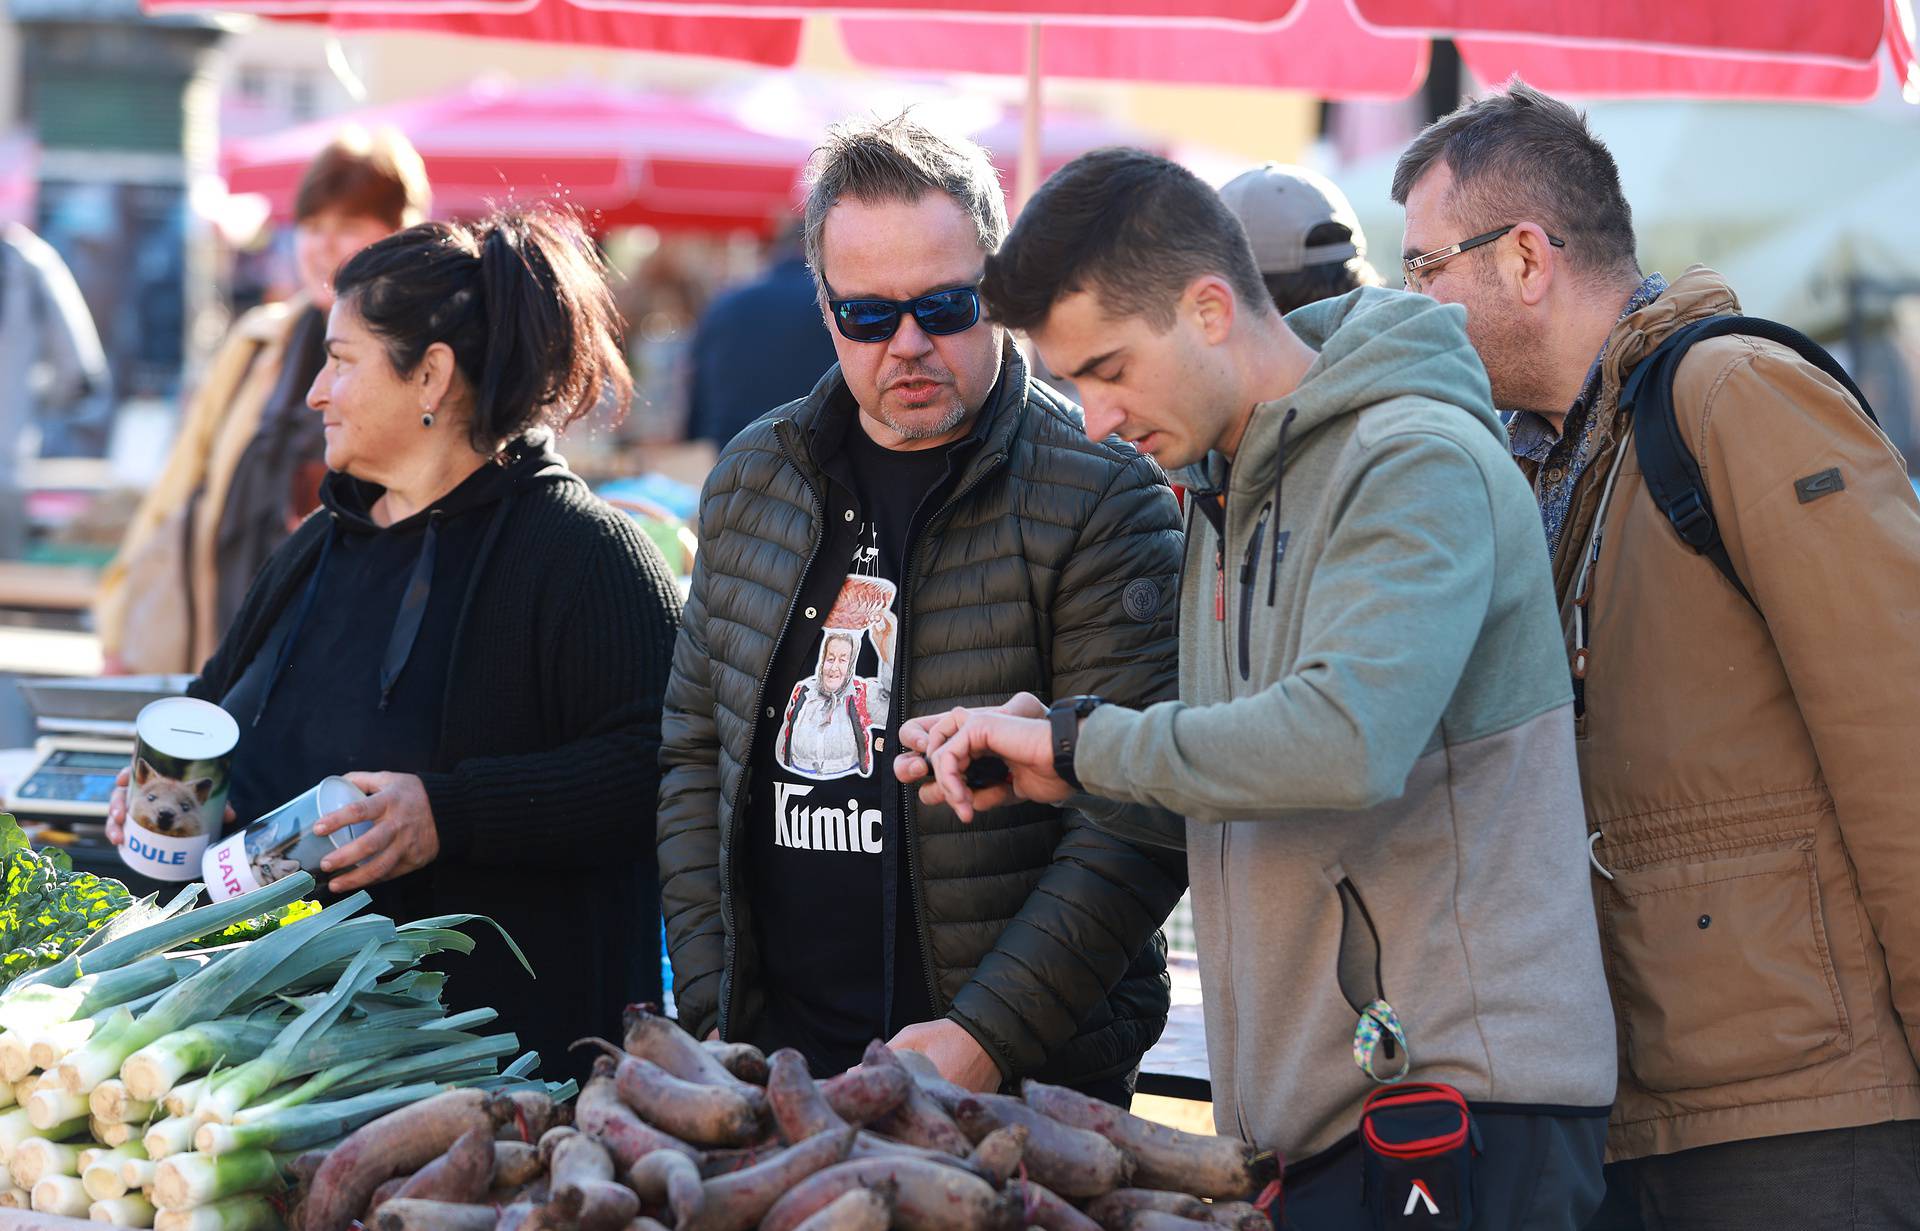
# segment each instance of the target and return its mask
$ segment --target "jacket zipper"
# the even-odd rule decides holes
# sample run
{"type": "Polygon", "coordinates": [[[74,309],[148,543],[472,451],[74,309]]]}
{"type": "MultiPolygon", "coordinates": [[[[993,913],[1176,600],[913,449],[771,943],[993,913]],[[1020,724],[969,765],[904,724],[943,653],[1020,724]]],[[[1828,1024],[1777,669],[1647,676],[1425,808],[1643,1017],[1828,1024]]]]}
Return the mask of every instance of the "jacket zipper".
{"type": "MultiPolygon", "coordinates": [[[[907,845],[908,887],[914,912],[914,926],[921,954],[929,1008],[938,1016],[942,1010],[931,959],[931,945],[925,917],[924,896],[917,841],[917,824],[912,804],[912,792],[907,784],[901,783],[901,838],[907,845]]],[[[909,690],[912,584],[921,544],[918,540],[909,548],[899,592],[901,605],[899,643],[896,651],[895,702],[900,714],[905,715],[912,700],[909,690]]],[[[937,522],[984,481],[1006,458],[1000,453],[988,461],[975,476],[946,501],[923,526],[923,532],[937,522]]]]}
{"type": "MultiPolygon", "coordinates": [[[[794,455],[786,430],[791,421],[786,419],[774,427],[783,457],[792,466],[812,499],[816,531],[811,551],[782,620],[766,668],[759,681],[751,713],[752,717],[741,759],[744,789],[750,793],[753,775],[751,757],[759,729],[767,684],[802,593],[826,536],[825,503],[794,455]]],[[[722,910],[726,941],[725,988],[721,1000],[718,1026],[722,1039],[730,1038],[731,1008],[736,966],[736,921],[734,909],[733,859],[726,859],[727,879],[722,886],[722,910]]],[[[737,794],[726,818],[725,850],[738,850],[741,795],[737,794]]]]}
{"type": "Polygon", "coordinates": [[[1250,628],[1253,611],[1253,599],[1260,558],[1260,551],[1273,505],[1269,502],[1263,508],[1245,552],[1240,572],[1240,621],[1238,631],[1239,671],[1243,682],[1250,679],[1251,663],[1250,628]]]}
{"type": "Polygon", "coordinates": [[[1224,561],[1224,534],[1216,536],[1215,566],[1216,574],[1215,620],[1224,623],[1226,616],[1226,591],[1224,561]]]}

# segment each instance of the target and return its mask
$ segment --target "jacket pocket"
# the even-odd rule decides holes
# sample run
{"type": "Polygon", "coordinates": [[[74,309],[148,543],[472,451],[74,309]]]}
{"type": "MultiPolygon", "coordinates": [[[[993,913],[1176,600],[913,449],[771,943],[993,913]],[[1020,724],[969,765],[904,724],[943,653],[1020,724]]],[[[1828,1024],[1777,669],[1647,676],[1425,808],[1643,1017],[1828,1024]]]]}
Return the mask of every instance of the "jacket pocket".
{"type": "Polygon", "coordinates": [[[1736,854],[1638,871],[1616,870],[1603,909],[1603,929],[1629,1069],[1649,1091],[1673,1091],[1712,1087],[1794,1071],[1843,1055],[1851,1045],[1849,1022],[1837,983],[1820,910],[1813,841],[1809,834],[1786,848],[1736,854]]]}

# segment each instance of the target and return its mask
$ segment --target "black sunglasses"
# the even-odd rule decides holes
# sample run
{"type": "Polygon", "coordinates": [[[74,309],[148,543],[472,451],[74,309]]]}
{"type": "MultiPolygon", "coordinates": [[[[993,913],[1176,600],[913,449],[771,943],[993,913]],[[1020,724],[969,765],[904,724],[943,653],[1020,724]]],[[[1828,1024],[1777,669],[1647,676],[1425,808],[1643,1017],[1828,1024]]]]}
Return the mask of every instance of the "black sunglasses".
{"type": "Polygon", "coordinates": [[[836,299],[828,285],[829,304],[836,327],[843,337],[856,342],[877,343],[889,340],[897,332],[903,315],[910,311],[925,334],[936,336],[957,334],[973,327],[980,319],[980,304],[977,286],[971,285],[936,291],[911,300],[900,301],[866,298],[836,299]]]}

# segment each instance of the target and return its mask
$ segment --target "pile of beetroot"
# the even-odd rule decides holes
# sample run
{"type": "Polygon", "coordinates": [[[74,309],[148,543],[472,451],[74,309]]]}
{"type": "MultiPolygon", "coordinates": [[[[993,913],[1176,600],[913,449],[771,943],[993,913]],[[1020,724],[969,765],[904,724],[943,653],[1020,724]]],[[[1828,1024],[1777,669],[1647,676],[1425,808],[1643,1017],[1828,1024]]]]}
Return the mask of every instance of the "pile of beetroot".
{"type": "Polygon", "coordinates": [[[746,1044],[698,1043],[669,1019],[638,1011],[630,1015],[623,1048],[593,1040],[604,1051],[571,1113],[531,1090],[491,1096],[454,1090],[369,1124],[299,1170],[307,1177],[294,1220],[298,1231],[547,1231],[966,1231],[1266,1231],[1272,1223],[1251,1203],[1276,1176],[1273,1161],[1235,1140],[1179,1132],[1067,1089],[1027,1081],[1021,1097],[973,1094],[942,1080],[922,1056],[873,1043],[859,1066],[817,1083],[799,1053],[783,1049],[769,1058],[746,1044]]]}

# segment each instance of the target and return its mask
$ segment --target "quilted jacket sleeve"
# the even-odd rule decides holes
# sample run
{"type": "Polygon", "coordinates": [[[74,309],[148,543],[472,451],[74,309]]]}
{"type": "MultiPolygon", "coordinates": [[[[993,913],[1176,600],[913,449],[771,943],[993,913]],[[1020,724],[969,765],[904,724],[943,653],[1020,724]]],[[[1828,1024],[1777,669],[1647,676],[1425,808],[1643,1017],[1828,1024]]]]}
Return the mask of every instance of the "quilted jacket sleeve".
{"type": "Polygon", "coordinates": [[[675,648],[662,721],[661,766],[662,774],[657,833],[661,899],[679,1019],[699,1038],[718,1026],[721,978],[725,963],[725,937],[721,906],[720,851],[720,750],[705,633],[708,572],[698,559],[675,648]]]}
{"type": "MultiPolygon", "coordinates": [[[[1095,828],[1082,813],[1072,811],[1051,863],[1027,901],[955,999],[949,1017],[974,1034],[1009,1077],[1033,1071],[1074,1035],[1150,942],[1186,887],[1185,858],[1181,852],[1141,847],[1095,828]]],[[[1177,589],[1184,540],[1175,499],[1151,461],[1137,456],[1120,468],[1080,534],[1063,573],[1053,605],[1052,692],[1057,697],[1088,693],[1138,706],[1173,697],[1177,694],[1177,589]]]]}

